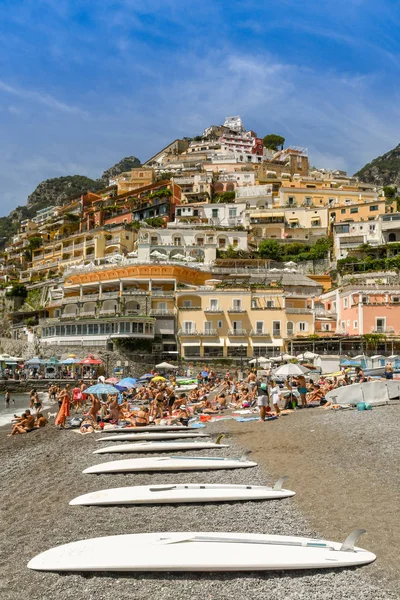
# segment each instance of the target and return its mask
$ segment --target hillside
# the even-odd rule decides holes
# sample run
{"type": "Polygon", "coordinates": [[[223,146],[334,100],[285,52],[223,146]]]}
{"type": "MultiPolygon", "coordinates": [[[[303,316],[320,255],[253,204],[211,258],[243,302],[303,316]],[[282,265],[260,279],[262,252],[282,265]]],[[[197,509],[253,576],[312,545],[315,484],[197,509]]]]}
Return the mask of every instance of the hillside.
{"type": "Polygon", "coordinates": [[[70,200],[88,191],[96,192],[108,186],[109,179],[123,172],[141,165],[140,160],[133,156],[123,158],[123,159],[108,169],[104,171],[99,179],[94,180],[82,175],[77,175],[65,176],[49,179],[41,182],[27,199],[26,205],[17,207],[8,216],[0,218],[0,245],[4,246],[8,238],[13,235],[18,231],[20,221],[34,216],[38,210],[46,207],[66,204],[70,200]]]}
{"type": "Polygon", "coordinates": [[[376,158],[361,169],[355,174],[360,180],[380,186],[393,185],[400,187],[400,143],[398,146],[381,156],[376,158]]]}

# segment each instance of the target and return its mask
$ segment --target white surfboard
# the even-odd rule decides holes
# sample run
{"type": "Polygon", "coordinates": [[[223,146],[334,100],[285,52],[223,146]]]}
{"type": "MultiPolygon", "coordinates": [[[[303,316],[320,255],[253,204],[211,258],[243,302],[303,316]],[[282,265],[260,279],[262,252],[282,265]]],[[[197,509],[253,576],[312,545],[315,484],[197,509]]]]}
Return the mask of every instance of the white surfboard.
{"type": "Polygon", "coordinates": [[[146,471],[173,471],[230,469],[252,467],[257,466],[256,462],[246,460],[245,458],[239,459],[234,459],[215,457],[190,457],[169,456],[165,457],[158,457],[127,459],[108,462],[95,465],[84,470],[83,473],[95,474],[106,473],[124,473],[146,471]]]}
{"type": "Polygon", "coordinates": [[[63,545],[46,551],[33,558],[28,564],[28,568],[41,571],[91,572],[96,571],[152,571],[172,572],[177,571],[254,571],[300,569],[316,569],[357,566],[373,562],[377,558],[373,553],[354,546],[362,530],[352,533],[343,544],[335,542],[299,537],[272,535],[237,533],[210,533],[198,532],[127,534],[83,540],[63,545]]]}
{"type": "Polygon", "coordinates": [[[126,441],[149,440],[164,440],[184,438],[199,438],[210,437],[206,434],[202,433],[182,433],[178,432],[172,433],[153,433],[147,432],[149,433],[140,433],[132,434],[128,433],[109,436],[101,436],[97,438],[97,442],[110,441],[126,441]]]}
{"type": "Polygon", "coordinates": [[[170,484],[147,486],[131,486],[119,488],[100,490],[80,496],[70,501],[70,505],[90,506],[95,505],[117,505],[142,504],[224,502],[256,500],[264,500],[277,499],[294,496],[295,492],[281,488],[287,476],[280,479],[273,487],[266,486],[210,484],[170,484]]]}
{"type": "Polygon", "coordinates": [[[189,426],[177,425],[148,425],[150,426],[136,427],[115,427],[115,429],[110,428],[110,429],[103,430],[103,433],[129,433],[152,432],[150,431],[156,432],[171,431],[169,432],[178,431],[195,431],[196,429],[189,426]]]}
{"type": "Polygon", "coordinates": [[[127,443],[103,447],[100,449],[93,452],[93,454],[123,453],[158,452],[185,451],[190,450],[197,450],[221,448],[229,447],[230,445],[210,442],[194,442],[178,441],[176,442],[145,442],[127,443]]]}

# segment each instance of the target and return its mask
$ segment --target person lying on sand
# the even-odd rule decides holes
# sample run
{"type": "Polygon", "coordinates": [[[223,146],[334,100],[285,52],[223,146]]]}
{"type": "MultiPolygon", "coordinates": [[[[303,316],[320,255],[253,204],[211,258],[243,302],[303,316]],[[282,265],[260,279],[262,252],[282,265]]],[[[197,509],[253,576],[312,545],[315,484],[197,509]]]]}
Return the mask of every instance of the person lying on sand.
{"type": "Polygon", "coordinates": [[[28,408],[22,416],[17,418],[18,422],[14,425],[10,434],[8,434],[8,437],[18,434],[24,434],[34,430],[35,419],[28,408]]]}

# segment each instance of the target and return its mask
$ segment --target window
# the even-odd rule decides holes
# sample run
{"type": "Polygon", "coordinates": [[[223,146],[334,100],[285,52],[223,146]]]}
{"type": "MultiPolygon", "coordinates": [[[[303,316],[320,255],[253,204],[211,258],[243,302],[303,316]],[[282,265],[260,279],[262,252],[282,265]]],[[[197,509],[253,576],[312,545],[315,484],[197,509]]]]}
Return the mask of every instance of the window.
{"type": "Polygon", "coordinates": [[[294,205],[295,203],[295,198],[293,196],[289,196],[288,199],[288,205],[294,205]]]}
{"type": "Polygon", "coordinates": [[[347,320],[347,327],[351,326],[350,325],[350,320],[347,320]]]}
{"type": "Polygon", "coordinates": [[[321,330],[327,332],[331,330],[331,324],[329,323],[323,323],[321,326],[321,330]]]}
{"type": "Polygon", "coordinates": [[[267,308],[274,308],[274,300],[267,300],[266,303],[267,308]]]}
{"type": "Polygon", "coordinates": [[[346,329],[346,323],[345,321],[341,321],[341,327],[342,331],[345,331],[346,329]]]}
{"type": "Polygon", "coordinates": [[[235,208],[229,208],[229,218],[236,218],[237,214],[237,209],[235,208]]]}
{"type": "Polygon", "coordinates": [[[310,197],[305,197],[304,204],[306,206],[311,206],[312,204],[312,198],[310,197]]]}
{"type": "Polygon", "coordinates": [[[218,218],[219,211],[218,209],[214,209],[213,207],[212,212],[212,218],[218,218]]]}
{"type": "Polygon", "coordinates": [[[180,236],[176,236],[173,241],[174,245],[177,246],[181,246],[182,244],[182,238],[180,236]]]}
{"type": "Polygon", "coordinates": [[[218,320],[217,323],[217,328],[220,329],[222,328],[223,324],[221,320],[218,320]]]}
{"type": "Polygon", "coordinates": [[[152,245],[157,245],[158,243],[158,237],[156,236],[151,236],[151,237],[150,241],[152,245]]]}
{"type": "Polygon", "coordinates": [[[218,240],[218,244],[220,248],[225,248],[226,244],[226,242],[225,238],[219,238],[218,240]]]}
{"type": "Polygon", "coordinates": [[[232,321],[232,327],[233,331],[241,331],[242,329],[242,321],[232,321]]]}
{"type": "Polygon", "coordinates": [[[233,299],[232,302],[232,306],[234,310],[241,310],[242,306],[242,302],[241,299],[233,299]]]}
{"type": "Polygon", "coordinates": [[[182,304],[182,308],[191,308],[192,306],[192,301],[190,300],[183,300],[182,304]]]}
{"type": "Polygon", "coordinates": [[[377,333],[384,333],[386,329],[386,318],[376,318],[376,328],[375,328],[377,333]]]}
{"type": "Polygon", "coordinates": [[[354,329],[358,329],[358,321],[354,320],[356,321],[353,321],[353,327],[354,329]]]}
{"type": "Polygon", "coordinates": [[[361,298],[361,302],[364,304],[368,304],[369,302],[369,297],[367,296],[362,296],[361,298]]]}
{"type": "Polygon", "coordinates": [[[212,326],[212,322],[208,321],[207,320],[204,324],[204,331],[210,333],[211,333],[213,327],[212,326]]]}
{"type": "Polygon", "coordinates": [[[344,298],[343,301],[343,308],[346,309],[348,308],[348,298],[344,298]]]}
{"type": "Polygon", "coordinates": [[[300,332],[306,332],[308,329],[308,323],[306,322],[299,322],[298,324],[298,328],[300,332]]]}
{"type": "Polygon", "coordinates": [[[257,334],[261,334],[264,333],[264,322],[262,321],[256,321],[256,332],[257,334]]]}
{"type": "Polygon", "coordinates": [[[233,241],[233,247],[236,248],[237,248],[239,244],[239,240],[236,238],[234,238],[233,241]]]}
{"type": "Polygon", "coordinates": [[[197,239],[197,245],[199,246],[203,246],[204,244],[204,238],[202,237],[198,238],[197,239]]]}
{"type": "Polygon", "coordinates": [[[376,229],[376,225],[374,224],[370,224],[369,227],[370,232],[374,232],[376,229]]]}
{"type": "Polygon", "coordinates": [[[346,209],[344,208],[341,209],[341,214],[345,214],[346,213],[346,209]]]}
{"type": "Polygon", "coordinates": [[[210,244],[214,243],[214,237],[212,236],[207,236],[207,243],[212,243],[210,244]]]}
{"type": "Polygon", "coordinates": [[[276,337],[281,337],[281,325],[280,321],[273,321],[272,325],[273,327],[273,336],[276,337]]]}
{"type": "Polygon", "coordinates": [[[293,335],[294,333],[294,323],[290,321],[288,321],[287,324],[287,335],[293,335]]]}
{"type": "Polygon", "coordinates": [[[219,308],[219,300],[217,299],[210,299],[210,309],[213,310],[218,310],[219,308]]]}
{"type": "Polygon", "coordinates": [[[372,205],[369,207],[369,211],[371,212],[375,212],[379,210],[379,206],[377,205],[372,205]]]}
{"type": "Polygon", "coordinates": [[[186,321],[184,322],[183,323],[183,332],[187,334],[194,333],[194,323],[190,321],[186,321]]]}
{"type": "Polygon", "coordinates": [[[350,214],[354,214],[358,213],[358,207],[351,207],[350,210],[350,214]]]}

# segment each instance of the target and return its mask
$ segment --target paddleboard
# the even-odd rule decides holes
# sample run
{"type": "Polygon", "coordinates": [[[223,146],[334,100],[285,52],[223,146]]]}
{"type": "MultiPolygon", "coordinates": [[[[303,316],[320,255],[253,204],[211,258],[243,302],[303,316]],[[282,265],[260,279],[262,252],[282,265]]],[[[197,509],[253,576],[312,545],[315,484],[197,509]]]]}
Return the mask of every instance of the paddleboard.
{"type": "MultiPolygon", "coordinates": [[[[44,571],[70,572],[117,571],[160,571],[164,572],[187,571],[251,571],[305,569],[316,569],[357,566],[373,562],[377,558],[373,553],[350,544],[350,549],[347,549],[347,540],[342,544],[335,542],[298,537],[275,535],[236,533],[175,532],[171,533],[157,533],[131,534],[95,538],[69,543],[46,551],[33,558],[28,564],[29,569],[44,571]]],[[[359,537],[359,532],[353,532],[348,539],[352,536],[359,537]]]]}
{"type": "Polygon", "coordinates": [[[124,473],[146,471],[173,471],[230,469],[252,467],[257,466],[257,462],[249,461],[242,459],[233,459],[214,457],[192,457],[168,456],[166,457],[157,457],[128,459],[113,461],[91,466],[84,470],[83,473],[95,474],[106,473],[124,473]]]}
{"type": "Polygon", "coordinates": [[[175,451],[198,450],[220,448],[226,448],[230,445],[210,442],[182,442],[145,442],[129,443],[107,446],[93,452],[93,454],[119,453],[152,452],[168,452],[175,451]]]}
{"type": "Polygon", "coordinates": [[[166,440],[184,438],[199,438],[210,437],[206,434],[195,431],[192,433],[182,433],[178,432],[172,433],[149,433],[138,433],[134,434],[128,433],[109,436],[101,436],[97,438],[97,442],[110,441],[126,441],[149,440],[166,440]]]}
{"type": "Polygon", "coordinates": [[[115,429],[109,428],[102,432],[106,433],[110,432],[115,433],[128,433],[153,432],[158,432],[191,431],[191,427],[187,426],[179,425],[148,425],[150,426],[136,427],[115,427],[115,429]]]}
{"type": "Polygon", "coordinates": [[[272,487],[265,486],[209,484],[170,484],[147,486],[131,486],[127,487],[101,490],[82,495],[70,501],[70,505],[90,506],[95,505],[157,504],[172,503],[230,502],[235,501],[279,499],[294,496],[295,492],[281,488],[287,477],[283,477],[272,487]]]}

